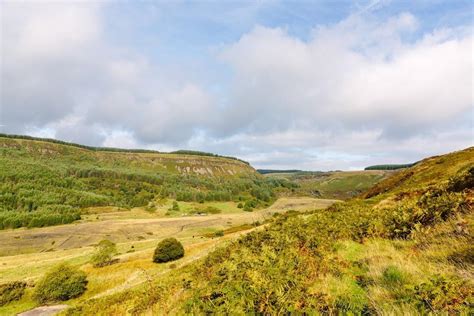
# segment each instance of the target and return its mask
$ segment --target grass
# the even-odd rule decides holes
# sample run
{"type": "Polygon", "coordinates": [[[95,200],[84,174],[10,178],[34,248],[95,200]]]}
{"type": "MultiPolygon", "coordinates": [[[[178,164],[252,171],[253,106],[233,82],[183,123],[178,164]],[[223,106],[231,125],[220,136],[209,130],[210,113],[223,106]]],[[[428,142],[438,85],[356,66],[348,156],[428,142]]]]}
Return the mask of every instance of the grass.
{"type": "MultiPolygon", "coordinates": [[[[271,314],[292,313],[357,314],[470,314],[474,301],[474,269],[472,255],[474,241],[470,232],[474,231],[473,192],[469,185],[474,165],[474,149],[470,149],[422,161],[410,169],[403,170],[380,182],[367,194],[343,203],[332,200],[319,200],[306,197],[297,198],[283,197],[267,208],[252,212],[245,212],[231,204],[213,206],[222,208],[222,213],[204,216],[168,216],[163,213],[172,205],[172,199],[157,203],[155,212],[137,208],[127,211],[107,209],[88,212],[91,217],[77,224],[0,232],[0,242],[5,241],[6,251],[16,251],[14,245],[21,246],[30,243],[32,253],[0,257],[0,281],[17,280],[19,276],[32,282],[41,277],[47,267],[61,261],[66,261],[85,270],[90,280],[89,289],[82,297],[66,302],[73,307],[62,314],[76,315],[139,314],[271,314]],[[158,240],[169,236],[177,237],[185,247],[186,256],[172,264],[155,265],[150,261],[158,240]],[[92,245],[105,237],[117,243],[120,263],[96,269],[88,262],[93,249],[92,245]],[[256,221],[263,225],[253,228],[256,221]],[[222,232],[223,236],[216,236],[215,232],[222,232]]],[[[29,302],[28,294],[22,301],[5,306],[0,312],[17,310],[29,302]]],[[[180,212],[198,207],[200,203],[178,202],[180,212]]]]}
{"type": "Polygon", "coordinates": [[[292,212],[272,217],[272,222],[214,251],[199,261],[171,272],[164,278],[156,279],[153,283],[159,290],[159,294],[149,296],[145,299],[139,296],[146,288],[138,287],[100,300],[85,302],[66,313],[95,313],[113,302],[115,313],[122,314],[132,307],[141,313],[156,312],[175,314],[188,313],[197,314],[216,313],[231,314],[262,313],[275,314],[287,312],[302,313],[359,314],[471,314],[474,301],[474,292],[472,252],[474,221],[472,205],[473,192],[471,187],[453,186],[461,178],[470,183],[474,158],[472,148],[464,151],[423,161],[410,169],[402,171],[378,185],[374,195],[365,199],[360,198],[302,215],[292,212]],[[426,175],[438,175],[435,182],[426,175]],[[186,280],[186,286],[179,280],[186,280]]]}
{"type": "MultiPolygon", "coordinates": [[[[93,217],[76,224],[28,229],[19,229],[0,232],[0,242],[5,242],[5,246],[2,250],[7,256],[0,256],[0,283],[20,279],[35,282],[52,266],[61,262],[66,262],[79,267],[87,273],[89,282],[87,291],[82,297],[68,302],[73,305],[95,297],[103,297],[138,286],[148,279],[160,279],[173,270],[201,258],[218,247],[255,228],[252,223],[259,221],[262,223],[276,213],[281,213],[296,205],[298,210],[310,209],[317,205],[324,208],[334,202],[307,198],[283,198],[267,209],[253,212],[245,212],[229,203],[209,203],[224,210],[221,214],[202,216],[174,217],[160,216],[159,211],[151,213],[139,208],[127,211],[105,208],[95,210],[91,209],[88,216],[93,217]],[[183,243],[186,253],[184,258],[176,261],[176,268],[166,264],[158,265],[151,262],[153,252],[158,242],[166,236],[174,236],[183,243]],[[95,269],[89,262],[94,250],[93,245],[103,239],[111,239],[117,243],[119,263],[95,269]],[[217,238],[204,238],[203,234],[224,230],[224,236],[217,238]],[[24,253],[23,244],[29,243],[28,253],[24,253]],[[95,218],[99,213],[100,219],[95,218]],[[138,239],[140,235],[145,239],[138,239]],[[45,252],[44,249],[53,249],[45,252]]],[[[36,305],[27,294],[21,301],[0,308],[0,314],[23,311],[36,305]]],[[[165,208],[172,204],[170,200],[161,206],[165,208]]]]}
{"type": "Polygon", "coordinates": [[[294,194],[298,195],[318,197],[328,199],[338,199],[345,200],[354,197],[372,187],[372,186],[393,173],[393,171],[371,170],[366,170],[362,171],[342,171],[320,172],[305,172],[283,173],[273,173],[265,174],[267,178],[287,179],[299,185],[294,194]]]}

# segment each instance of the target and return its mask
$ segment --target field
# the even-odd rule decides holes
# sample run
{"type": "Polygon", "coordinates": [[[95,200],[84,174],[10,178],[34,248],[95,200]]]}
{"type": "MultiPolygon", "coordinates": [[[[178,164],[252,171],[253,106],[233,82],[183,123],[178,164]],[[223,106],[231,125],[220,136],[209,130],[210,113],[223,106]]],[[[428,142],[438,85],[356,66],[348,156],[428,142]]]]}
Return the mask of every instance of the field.
{"type": "MultiPolygon", "coordinates": [[[[326,207],[337,201],[308,198],[281,198],[268,208],[253,212],[244,212],[231,202],[221,203],[209,203],[209,206],[218,207],[224,211],[219,214],[169,217],[164,215],[171,201],[152,213],[140,208],[135,208],[129,211],[118,211],[114,209],[90,209],[89,214],[81,221],[71,224],[40,228],[8,230],[0,232],[0,242],[2,246],[0,256],[0,283],[17,280],[19,276],[28,282],[34,282],[50,267],[60,262],[68,262],[82,267],[88,274],[89,284],[87,294],[81,300],[108,295],[137,285],[151,278],[156,278],[172,270],[169,265],[159,265],[152,263],[151,259],[154,248],[159,240],[171,236],[178,238],[185,245],[186,257],[176,262],[177,268],[204,256],[211,251],[243,234],[256,229],[254,223],[263,223],[275,214],[291,210],[300,211],[326,207]],[[117,243],[120,262],[111,266],[98,269],[88,264],[95,244],[104,239],[108,239],[117,243]],[[206,237],[205,235],[220,230],[227,231],[223,237],[206,237]]],[[[32,308],[36,304],[27,295],[20,303],[0,308],[0,314],[6,314],[32,308]]]]}

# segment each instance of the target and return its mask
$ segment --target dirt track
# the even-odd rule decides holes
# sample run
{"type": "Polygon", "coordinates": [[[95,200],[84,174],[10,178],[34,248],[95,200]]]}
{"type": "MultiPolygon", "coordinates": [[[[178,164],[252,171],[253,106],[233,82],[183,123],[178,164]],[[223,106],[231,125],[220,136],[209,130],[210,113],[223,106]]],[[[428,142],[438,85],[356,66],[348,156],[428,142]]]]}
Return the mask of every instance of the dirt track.
{"type": "Polygon", "coordinates": [[[18,316],[50,316],[55,315],[63,310],[64,310],[70,306],[67,305],[56,305],[52,306],[44,306],[38,307],[34,309],[18,314],[18,316]]]}

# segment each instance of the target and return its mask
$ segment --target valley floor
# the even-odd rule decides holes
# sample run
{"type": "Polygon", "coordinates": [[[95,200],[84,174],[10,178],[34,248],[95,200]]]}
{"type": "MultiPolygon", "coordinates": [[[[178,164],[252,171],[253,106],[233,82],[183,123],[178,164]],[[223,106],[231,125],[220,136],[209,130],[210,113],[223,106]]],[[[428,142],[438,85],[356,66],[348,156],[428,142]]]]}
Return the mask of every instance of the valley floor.
{"type": "MultiPolygon", "coordinates": [[[[238,210],[225,211],[221,214],[207,215],[194,215],[175,217],[165,217],[160,211],[154,214],[141,209],[126,211],[97,213],[86,216],[86,220],[73,224],[41,228],[0,231],[0,283],[17,280],[25,280],[32,283],[42,276],[51,266],[61,262],[66,262],[80,266],[87,273],[89,281],[88,290],[81,300],[108,295],[134,286],[152,278],[156,278],[176,268],[187,264],[204,256],[217,247],[253,229],[251,225],[241,226],[246,224],[261,223],[276,213],[292,210],[301,211],[327,207],[337,201],[311,198],[280,198],[272,205],[266,209],[253,212],[245,212],[238,210]],[[151,260],[154,249],[159,240],[172,236],[177,238],[185,245],[186,257],[172,264],[154,264],[151,260]],[[108,239],[117,243],[119,263],[101,268],[94,268],[88,263],[95,244],[104,239],[108,239]],[[225,230],[232,227],[238,227],[233,231],[229,230],[223,237],[208,237],[218,230],[225,230]]],[[[0,314],[12,314],[30,309],[36,306],[27,290],[27,294],[21,301],[0,308],[0,314]]]]}

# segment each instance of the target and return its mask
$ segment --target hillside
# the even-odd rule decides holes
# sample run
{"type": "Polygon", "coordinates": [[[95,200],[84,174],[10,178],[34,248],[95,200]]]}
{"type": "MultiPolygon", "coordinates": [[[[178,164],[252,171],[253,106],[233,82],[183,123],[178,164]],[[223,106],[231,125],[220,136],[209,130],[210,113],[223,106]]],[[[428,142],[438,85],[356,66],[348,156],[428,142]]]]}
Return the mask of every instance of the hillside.
{"type": "Polygon", "coordinates": [[[251,166],[240,160],[193,152],[169,154],[155,152],[100,149],[72,144],[26,138],[0,137],[0,228],[37,227],[68,223],[80,218],[83,209],[91,207],[108,206],[127,208],[148,206],[153,210],[155,200],[162,198],[171,198],[181,201],[238,201],[249,204],[248,209],[258,207],[271,201],[275,197],[273,189],[285,184],[281,181],[269,181],[260,176],[251,166]]]}
{"type": "Polygon", "coordinates": [[[85,146],[52,140],[46,140],[30,137],[5,137],[0,134],[0,147],[4,149],[11,149],[1,155],[15,154],[12,150],[16,150],[18,155],[31,155],[31,157],[44,160],[49,159],[60,159],[74,165],[79,163],[90,164],[104,168],[111,167],[134,167],[141,171],[175,173],[184,174],[214,176],[242,175],[255,174],[255,170],[247,163],[232,157],[226,157],[194,151],[179,151],[171,153],[164,153],[148,150],[135,150],[111,148],[101,148],[85,146]]]}
{"type": "Polygon", "coordinates": [[[298,185],[294,190],[293,194],[304,196],[310,196],[318,198],[340,199],[344,200],[355,197],[375,185],[375,184],[391,175],[394,171],[376,170],[366,170],[362,171],[346,171],[312,172],[306,171],[284,172],[269,172],[264,174],[264,177],[276,179],[285,179],[298,185]]]}
{"type": "Polygon", "coordinates": [[[80,302],[66,313],[71,315],[106,313],[122,314],[165,313],[178,314],[182,313],[205,314],[209,313],[238,314],[254,313],[277,314],[288,312],[302,313],[345,314],[472,314],[474,310],[474,239],[471,234],[474,229],[473,201],[474,165],[474,148],[423,160],[416,165],[392,176],[381,182],[361,197],[323,209],[300,215],[294,212],[274,217],[272,223],[239,239],[227,246],[219,249],[197,263],[186,266],[150,283],[106,297],[80,302]]]}

